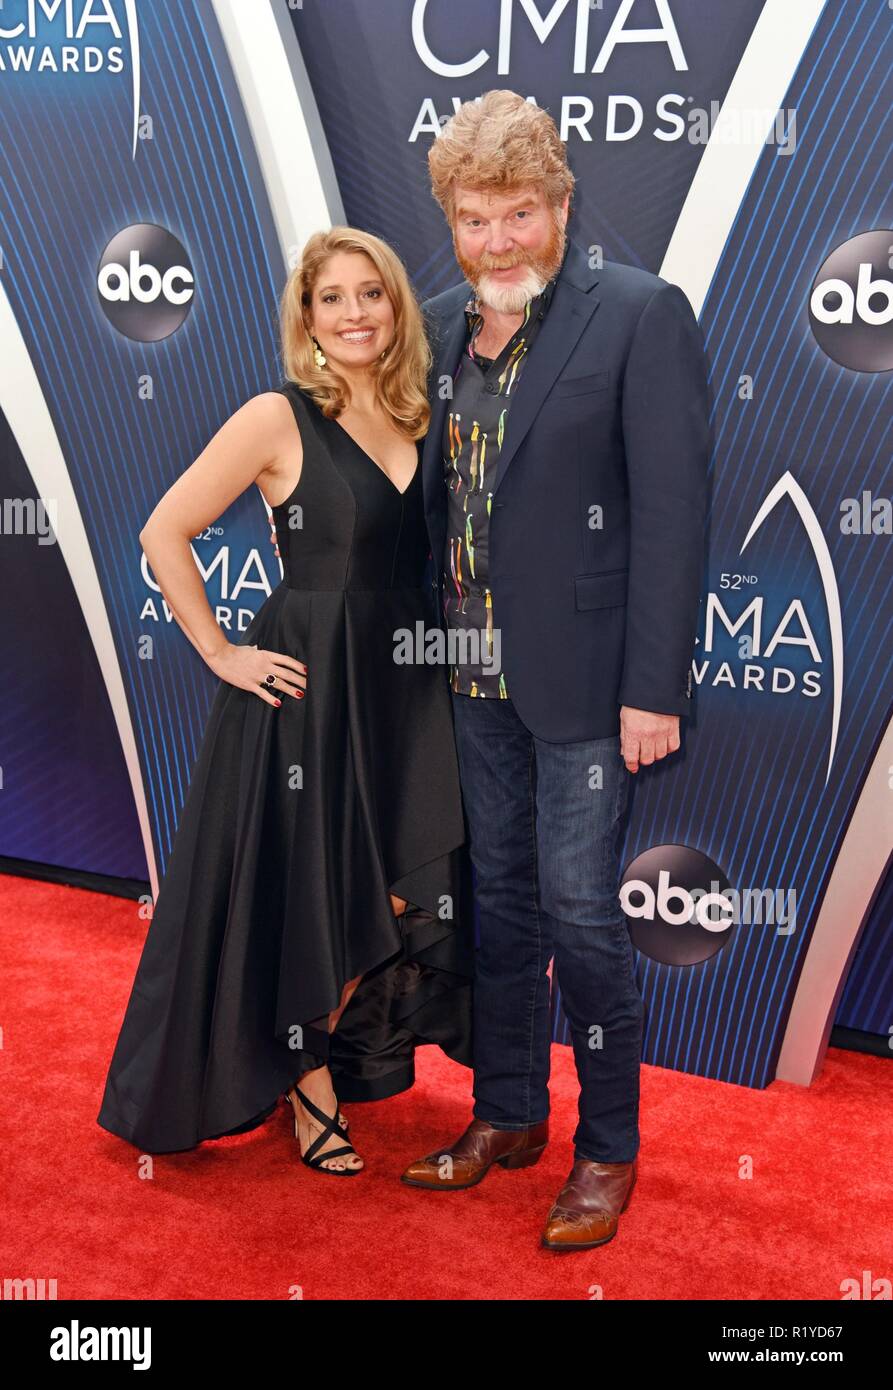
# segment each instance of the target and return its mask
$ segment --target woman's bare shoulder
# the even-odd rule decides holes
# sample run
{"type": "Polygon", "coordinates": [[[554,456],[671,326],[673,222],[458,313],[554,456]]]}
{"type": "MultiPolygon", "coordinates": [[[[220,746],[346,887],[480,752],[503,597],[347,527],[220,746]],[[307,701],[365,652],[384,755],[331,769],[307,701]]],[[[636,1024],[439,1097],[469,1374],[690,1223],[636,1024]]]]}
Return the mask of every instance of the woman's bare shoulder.
{"type": "Polygon", "coordinates": [[[245,421],[266,435],[271,443],[271,456],[269,465],[256,480],[267,506],[279,505],[278,498],[290,496],[300,476],[303,459],[303,443],[296,414],[286,393],[280,390],[270,390],[259,393],[247,401],[242,409],[247,412],[245,421]]]}
{"type": "Polygon", "coordinates": [[[291,402],[285,392],[279,389],[271,389],[259,393],[249,398],[240,409],[250,413],[259,422],[265,419],[272,422],[278,418],[287,419],[295,419],[291,402]]]}
{"type": "Polygon", "coordinates": [[[252,432],[267,438],[272,442],[274,456],[286,452],[293,454],[296,446],[301,448],[301,437],[298,419],[291,402],[286,394],[279,390],[267,390],[259,393],[247,400],[237,413],[243,426],[252,432]]]}

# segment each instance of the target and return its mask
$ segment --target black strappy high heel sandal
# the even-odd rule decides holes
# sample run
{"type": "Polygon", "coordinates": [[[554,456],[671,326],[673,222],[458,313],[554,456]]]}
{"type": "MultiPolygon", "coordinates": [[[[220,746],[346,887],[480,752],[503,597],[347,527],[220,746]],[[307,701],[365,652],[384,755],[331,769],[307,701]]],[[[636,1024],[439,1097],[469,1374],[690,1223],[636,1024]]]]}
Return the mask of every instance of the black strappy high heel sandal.
{"type": "MultiPolygon", "coordinates": [[[[324,1126],[323,1133],[310,1143],[306,1152],[301,1154],[301,1161],[307,1166],[335,1176],[353,1176],[363,1171],[362,1167],[346,1167],[339,1169],[324,1166],[327,1160],[356,1153],[348,1138],[348,1127],[346,1123],[342,1126],[334,1117],[328,1115],[316,1106],[296,1084],[286,1094],[287,1100],[292,1090],[307,1112],[324,1126]],[[347,1142],[342,1146],[319,1153],[329,1136],[337,1134],[347,1142]]],[[[300,1145],[297,1114],[294,1115],[295,1136],[300,1145]]]]}

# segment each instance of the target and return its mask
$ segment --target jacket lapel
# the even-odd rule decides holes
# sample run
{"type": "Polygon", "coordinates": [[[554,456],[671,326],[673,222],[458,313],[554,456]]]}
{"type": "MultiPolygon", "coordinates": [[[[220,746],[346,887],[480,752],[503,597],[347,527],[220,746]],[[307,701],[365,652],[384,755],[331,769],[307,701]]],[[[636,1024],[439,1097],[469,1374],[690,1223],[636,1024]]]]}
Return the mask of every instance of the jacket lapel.
{"type": "MultiPolygon", "coordinates": [[[[465,339],[466,323],[464,308],[471,290],[466,283],[453,290],[454,302],[431,327],[431,344],[433,360],[429,382],[429,402],[431,406],[431,416],[422,454],[422,475],[424,502],[432,536],[436,543],[445,527],[446,503],[442,445],[444,425],[449,405],[449,397],[441,397],[441,383],[445,377],[452,378],[458,365],[465,339]]],[[[439,554],[436,558],[439,565],[441,558],[439,554]]]]}
{"type": "Polygon", "coordinates": [[[507,421],[505,436],[499,458],[494,494],[498,491],[521,444],[534,422],[549,391],[556,381],[600,301],[591,291],[598,280],[597,272],[589,268],[585,251],[570,241],[562,269],[556,282],[550,305],[524,365],[517,399],[512,402],[507,421]]]}
{"type": "MultiPolygon", "coordinates": [[[[600,301],[591,291],[598,282],[598,272],[591,268],[585,250],[569,239],[564,261],[545,317],[524,365],[517,399],[512,402],[493,493],[497,491],[519,447],[534,422],[548,392],[554,384],[600,301]]],[[[423,492],[432,535],[437,543],[445,526],[445,506],[442,438],[449,400],[440,396],[442,378],[454,375],[464,346],[466,330],[465,305],[472,288],[465,282],[453,290],[453,298],[432,325],[431,344],[434,359],[428,385],[432,414],[423,452],[423,492]]]]}

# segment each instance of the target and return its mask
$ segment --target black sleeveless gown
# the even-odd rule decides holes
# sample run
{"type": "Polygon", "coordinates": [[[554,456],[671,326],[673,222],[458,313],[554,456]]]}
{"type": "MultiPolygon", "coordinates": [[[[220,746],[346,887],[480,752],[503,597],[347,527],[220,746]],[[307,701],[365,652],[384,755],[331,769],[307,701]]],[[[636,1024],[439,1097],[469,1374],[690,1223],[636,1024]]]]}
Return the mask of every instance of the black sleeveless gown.
{"type": "Polygon", "coordinates": [[[451,1058],[471,1067],[471,980],[473,955],[470,881],[447,681],[442,666],[395,662],[395,633],[437,622],[425,571],[429,547],[422,504],[421,461],[403,494],[339,424],[293,383],[284,384],[304,442],[302,473],[293,494],[273,511],[285,577],[262,606],[238,642],[293,656],[308,666],[307,692],[301,701],[280,692],[281,708],[223,681],[216,693],[106,1081],[98,1124],[152,1154],[190,1149],[201,1141],[253,1129],[266,1119],[301,1071],[328,1062],[339,1101],[381,1100],[413,1085],[415,1045],[437,1043],[451,1058]],[[345,982],[364,975],[331,1036],[326,1015],[338,1007],[345,982]],[[407,914],[394,918],[388,894],[408,900],[407,914]]]}

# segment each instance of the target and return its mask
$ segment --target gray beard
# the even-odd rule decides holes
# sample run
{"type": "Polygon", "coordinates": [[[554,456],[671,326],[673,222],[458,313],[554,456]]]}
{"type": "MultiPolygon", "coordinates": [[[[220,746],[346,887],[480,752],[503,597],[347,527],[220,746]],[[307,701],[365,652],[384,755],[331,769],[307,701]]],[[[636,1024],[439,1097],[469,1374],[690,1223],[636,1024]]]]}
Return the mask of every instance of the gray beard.
{"type": "Polygon", "coordinates": [[[493,281],[487,272],[483,274],[477,288],[478,297],[484,304],[502,314],[516,314],[522,312],[528,301],[534,298],[542,292],[547,282],[542,281],[529,267],[524,277],[519,283],[503,285],[493,281]]]}

